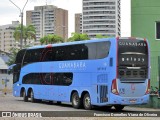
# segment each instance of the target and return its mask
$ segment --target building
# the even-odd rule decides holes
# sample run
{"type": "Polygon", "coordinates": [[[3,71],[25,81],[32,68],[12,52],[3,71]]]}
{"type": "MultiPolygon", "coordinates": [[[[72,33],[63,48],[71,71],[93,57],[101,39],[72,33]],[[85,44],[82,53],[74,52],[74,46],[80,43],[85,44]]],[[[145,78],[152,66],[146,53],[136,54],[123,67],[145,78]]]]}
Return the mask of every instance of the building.
{"type": "Polygon", "coordinates": [[[26,11],[26,25],[33,24],[35,26],[36,30],[36,37],[38,41],[41,37],[43,37],[48,34],[55,34],[60,36],[66,40],[68,37],[68,11],[57,7],[52,5],[48,5],[44,6],[36,6],[35,5],[34,10],[26,11]]]}
{"type": "Polygon", "coordinates": [[[120,0],[83,0],[83,26],[82,30],[84,34],[85,33],[88,34],[90,38],[94,38],[97,34],[100,34],[106,36],[120,36],[120,27],[121,23],[120,18],[120,0]]]}
{"type": "Polygon", "coordinates": [[[82,13],[79,13],[75,14],[75,32],[78,33],[82,33],[82,13]]]}
{"type": "Polygon", "coordinates": [[[8,67],[6,63],[4,62],[7,62],[9,58],[8,55],[9,57],[9,53],[5,52],[0,50],[0,90],[4,89],[5,85],[4,83],[3,85],[4,81],[2,83],[2,78],[3,80],[8,79],[9,81],[7,83],[7,89],[11,90],[12,89],[13,79],[13,75],[12,74],[8,75],[7,71],[8,67]]]}
{"type": "Polygon", "coordinates": [[[151,67],[151,86],[156,87],[160,87],[160,65],[160,58],[159,60],[160,52],[160,9],[160,0],[131,0],[131,36],[146,38],[149,40],[150,45],[150,49],[151,67]],[[158,83],[159,81],[159,85],[158,83]]]}
{"type": "Polygon", "coordinates": [[[15,29],[19,24],[19,21],[12,21],[12,24],[4,25],[0,26],[0,50],[6,52],[10,52],[10,49],[13,47],[17,47],[18,49],[18,43],[17,45],[13,36],[15,29]]]}

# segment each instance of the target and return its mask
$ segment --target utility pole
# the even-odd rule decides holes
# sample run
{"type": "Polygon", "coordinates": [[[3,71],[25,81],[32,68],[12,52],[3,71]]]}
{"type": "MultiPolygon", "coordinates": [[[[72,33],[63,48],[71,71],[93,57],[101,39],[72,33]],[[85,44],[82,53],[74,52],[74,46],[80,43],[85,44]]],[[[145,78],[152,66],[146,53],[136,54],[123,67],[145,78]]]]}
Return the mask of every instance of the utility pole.
{"type": "Polygon", "coordinates": [[[20,49],[24,48],[23,47],[23,11],[25,7],[28,2],[28,0],[26,2],[24,6],[23,5],[23,9],[22,9],[15,4],[12,0],[9,0],[10,2],[18,8],[20,12],[21,22],[21,29],[20,42],[20,49]]]}

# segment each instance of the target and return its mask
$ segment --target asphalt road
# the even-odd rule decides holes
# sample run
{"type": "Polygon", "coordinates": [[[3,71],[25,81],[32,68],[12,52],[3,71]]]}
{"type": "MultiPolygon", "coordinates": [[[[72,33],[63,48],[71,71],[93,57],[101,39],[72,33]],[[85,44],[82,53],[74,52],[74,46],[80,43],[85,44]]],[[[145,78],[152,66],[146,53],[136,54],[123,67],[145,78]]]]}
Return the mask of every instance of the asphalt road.
{"type": "MultiPolygon", "coordinates": [[[[118,114],[113,108],[109,110],[107,110],[101,107],[94,107],[93,110],[89,111],[83,110],[85,109],[74,109],[71,104],[69,104],[63,103],[59,105],[56,103],[42,102],[38,103],[24,102],[22,99],[22,98],[12,96],[11,94],[3,95],[1,91],[0,94],[0,109],[1,113],[5,111],[18,111],[22,112],[28,115],[27,111],[33,111],[37,113],[37,116],[38,117],[44,116],[43,114],[41,115],[38,114],[40,112],[41,114],[41,111],[47,111],[46,114],[50,116],[51,115],[54,119],[55,117],[53,116],[64,116],[64,114],[69,114],[67,115],[69,116],[65,115],[65,117],[58,117],[59,120],[64,119],[75,119],[75,117],[72,118],[74,115],[79,117],[83,117],[83,119],[92,120],[99,120],[99,118],[103,120],[104,118],[105,120],[104,114],[108,117],[107,115],[112,115],[109,113],[118,114]],[[91,117],[88,117],[81,113],[87,113],[89,112],[91,115],[91,117]],[[100,116],[100,117],[98,116],[99,114],[100,116]],[[71,117],[71,118],[69,118],[67,117],[71,117]],[[72,113],[71,115],[71,111],[72,113]]],[[[160,109],[156,109],[131,107],[125,107],[123,111],[121,112],[125,114],[126,113],[136,113],[136,111],[151,111],[154,113],[155,111],[159,111],[160,113],[160,109]]],[[[129,117],[130,120],[134,119],[141,119],[148,120],[152,119],[153,120],[155,119],[156,120],[160,119],[160,118],[156,117],[129,117]]],[[[116,118],[120,119],[124,119],[128,120],[128,117],[124,117],[120,116],[121,117],[111,117],[111,119],[116,119],[116,118]]],[[[21,118],[26,116],[24,114],[19,116],[22,116],[18,118],[15,114],[16,120],[19,119],[21,120],[21,118]]],[[[38,118],[39,119],[45,120],[52,119],[48,117],[46,118],[38,118]]],[[[12,119],[10,118],[6,118],[0,117],[0,120],[3,119],[1,120],[12,119]]],[[[82,118],[78,118],[76,116],[76,120],[77,119],[81,119],[82,118]]],[[[36,118],[32,118],[32,119],[36,119],[36,118]]],[[[24,118],[26,119],[28,118],[24,118]]],[[[56,118],[57,120],[57,117],[56,118]]]]}

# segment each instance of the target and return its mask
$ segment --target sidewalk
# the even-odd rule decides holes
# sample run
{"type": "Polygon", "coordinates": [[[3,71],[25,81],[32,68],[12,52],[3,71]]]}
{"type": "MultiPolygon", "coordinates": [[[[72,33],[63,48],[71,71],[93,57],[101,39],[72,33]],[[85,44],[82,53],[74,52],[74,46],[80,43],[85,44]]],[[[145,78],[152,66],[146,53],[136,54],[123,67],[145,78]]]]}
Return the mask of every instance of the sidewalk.
{"type": "MultiPolygon", "coordinates": [[[[0,97],[4,97],[6,95],[4,93],[6,92],[4,90],[0,90],[0,97]]],[[[7,96],[8,94],[11,95],[12,94],[12,90],[7,90],[6,93],[7,96]]]]}

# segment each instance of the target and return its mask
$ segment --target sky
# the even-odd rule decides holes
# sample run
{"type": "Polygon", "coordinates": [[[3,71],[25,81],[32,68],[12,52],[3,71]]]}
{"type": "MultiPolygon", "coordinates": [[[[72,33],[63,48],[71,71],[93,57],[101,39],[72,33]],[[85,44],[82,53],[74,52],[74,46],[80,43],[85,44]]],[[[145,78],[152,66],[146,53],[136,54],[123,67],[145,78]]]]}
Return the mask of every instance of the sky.
{"type": "MultiPolygon", "coordinates": [[[[62,8],[68,10],[69,20],[69,37],[73,31],[74,33],[74,14],[77,13],[82,13],[82,0],[28,0],[28,2],[24,10],[24,26],[26,23],[26,11],[29,10],[33,10],[35,5],[36,6],[46,5],[47,2],[47,5],[54,5],[60,8],[62,8]]],[[[9,0],[0,0],[0,26],[2,25],[11,24],[12,21],[20,21],[20,16],[19,18],[20,12],[20,10],[13,5],[9,0]]],[[[121,0],[121,36],[124,37],[130,36],[130,25],[131,21],[130,12],[130,0],[121,0]]],[[[21,9],[23,9],[23,7],[25,4],[27,0],[11,0],[21,9]]]]}

